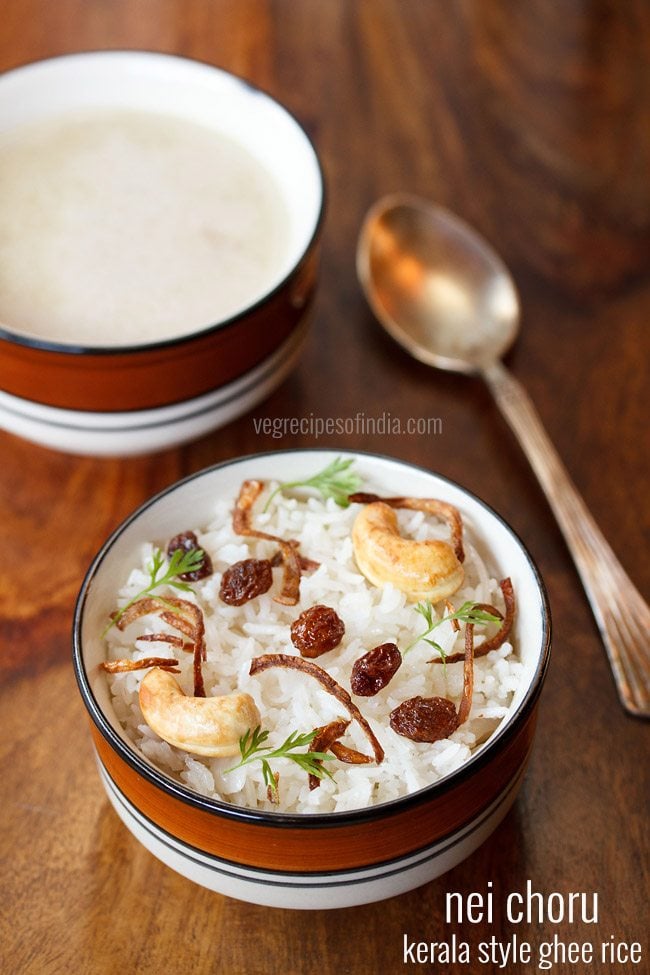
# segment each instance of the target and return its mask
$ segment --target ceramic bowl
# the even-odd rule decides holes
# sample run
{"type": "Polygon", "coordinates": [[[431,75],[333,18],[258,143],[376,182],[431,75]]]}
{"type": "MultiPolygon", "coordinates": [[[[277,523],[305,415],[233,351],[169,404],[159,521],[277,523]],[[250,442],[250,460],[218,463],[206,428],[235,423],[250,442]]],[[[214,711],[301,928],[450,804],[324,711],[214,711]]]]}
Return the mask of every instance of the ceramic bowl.
{"type": "Polygon", "coordinates": [[[142,506],[113,533],[92,563],[79,595],[74,620],[74,664],[81,695],[88,714],[101,780],[110,800],[125,825],[149,851],[177,872],[219,893],[258,904],[299,909],[337,908],[385,899],[424,884],[461,862],[489,836],[515,800],[533,743],[537,707],[550,653],[550,617],[544,586],[528,552],[509,526],[488,506],[460,486],[426,470],[384,457],[355,452],[356,471],[391,495],[433,496],[453,503],[471,523],[478,546],[490,553],[496,571],[511,577],[518,601],[514,638],[524,671],[506,717],[486,743],[478,747],[466,764],[434,784],[404,798],[363,809],[327,814],[288,814],[242,808],[199,795],[160,771],[128,740],[114,713],[106,677],[99,665],[106,655],[101,633],[128,565],[133,565],[142,542],[166,539],[188,527],[188,516],[196,526],[211,521],[217,496],[235,496],[245,478],[296,480],[347,453],[311,450],[262,454],[221,464],[178,482],[142,506]]]}
{"type": "MultiPolygon", "coordinates": [[[[29,439],[83,453],[133,453],[174,445],[228,422],[268,394],[285,377],[299,353],[314,296],[324,200],[323,174],[313,145],[298,122],[275,100],[238,78],[209,65],[177,57],[139,51],[104,51],[69,55],[16,68],[0,77],[0,139],[9,141],[18,129],[94,111],[135,111],[194,122],[236,145],[261,165],[283,205],[283,257],[261,292],[253,293],[224,317],[216,315],[185,332],[188,323],[179,322],[178,336],[102,344],[101,339],[54,341],[43,335],[33,336],[10,321],[0,321],[0,426],[29,439]]],[[[160,221],[166,220],[170,201],[160,200],[160,221]]]]}

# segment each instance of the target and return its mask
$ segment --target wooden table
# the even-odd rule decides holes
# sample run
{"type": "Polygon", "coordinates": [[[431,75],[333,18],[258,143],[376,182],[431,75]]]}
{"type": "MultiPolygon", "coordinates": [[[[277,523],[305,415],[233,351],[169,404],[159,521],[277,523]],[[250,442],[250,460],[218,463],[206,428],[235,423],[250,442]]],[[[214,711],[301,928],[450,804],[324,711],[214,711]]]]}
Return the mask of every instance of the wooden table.
{"type": "Polygon", "coordinates": [[[138,47],[195,56],[245,76],[284,102],[303,122],[321,152],[329,191],[320,288],[311,338],[299,368],[253,416],[441,418],[441,431],[432,435],[257,436],[250,415],[187,447],[133,460],[79,459],[0,434],[0,555],[2,866],[0,969],[8,975],[64,973],[225,973],[229,975],[537,971],[536,965],[438,963],[404,950],[413,942],[487,941],[574,942],[642,942],[642,962],[556,965],[552,972],[636,973],[650,972],[650,945],[644,937],[648,884],[648,725],[622,713],[595,624],[557,527],[524,458],[480,381],[436,373],[414,363],[382,334],[362,300],[353,269],[356,237],[365,208],[382,193],[403,188],[446,204],[475,225],[496,245],[515,275],[523,304],[523,331],[508,363],[527,388],[588,505],[641,590],[648,593],[648,324],[650,320],[650,12],[644,0],[559,4],[543,0],[218,0],[4,0],[0,22],[0,69],[83,48],[138,47]],[[462,483],[500,511],[526,542],[545,576],[554,614],[554,653],[542,700],[536,749],[520,799],[494,836],[466,862],[421,890],[375,905],[327,913],[287,912],[240,904],[194,886],[155,861],[119,823],[100,786],[70,660],[71,612],[85,569],[106,535],[141,501],[181,476],[236,454],[314,444],[374,450],[430,467],[462,483]],[[508,923],[502,911],[507,894],[527,889],[543,893],[599,895],[599,923],[508,923]],[[494,921],[458,926],[444,921],[445,891],[485,893],[492,881],[494,921]]]}

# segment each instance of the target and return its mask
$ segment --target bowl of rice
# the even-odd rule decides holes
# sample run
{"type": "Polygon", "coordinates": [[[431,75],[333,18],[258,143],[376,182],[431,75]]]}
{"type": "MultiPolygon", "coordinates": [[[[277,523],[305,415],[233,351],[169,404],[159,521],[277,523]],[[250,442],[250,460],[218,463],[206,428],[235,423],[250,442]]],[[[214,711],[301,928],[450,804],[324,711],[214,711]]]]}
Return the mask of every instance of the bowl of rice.
{"type": "Polygon", "coordinates": [[[146,502],[117,528],[97,554],[82,585],[74,615],[72,660],[88,717],[101,781],[117,814],[137,839],[166,865],[210,890],[252,903],[298,909],[336,908],[381,900],[425,884],[466,858],[489,836],[511,807],[521,784],[533,742],[537,706],[550,654],[550,614],[543,582],[525,546],[498,514],[464,488],[430,471],[384,456],[313,449],[264,453],[223,463],[183,479],[146,502]]]}

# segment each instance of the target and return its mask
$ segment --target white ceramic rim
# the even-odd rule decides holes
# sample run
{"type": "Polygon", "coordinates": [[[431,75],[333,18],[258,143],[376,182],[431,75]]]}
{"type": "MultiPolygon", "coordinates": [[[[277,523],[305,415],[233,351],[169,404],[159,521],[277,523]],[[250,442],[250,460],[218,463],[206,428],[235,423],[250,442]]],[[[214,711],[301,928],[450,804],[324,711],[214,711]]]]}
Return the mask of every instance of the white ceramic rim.
{"type": "Polygon", "coordinates": [[[126,108],[181,116],[226,135],[245,149],[272,175],[290,215],[289,240],[286,258],[274,282],[260,294],[251,295],[250,301],[230,316],[161,341],[107,346],[52,342],[13,330],[10,323],[0,323],[0,338],[28,346],[72,353],[114,354],[126,350],[163,348],[230,324],[251,311],[282,287],[309,249],[320,228],[324,207],[324,178],[316,150],[302,125],[281,103],[243,79],[210,64],[178,56],[142,50],[101,50],[64,55],[24,65],[0,75],[0,137],[19,126],[63,114],[95,108],[102,109],[126,108]]]}
{"type": "Polygon", "coordinates": [[[102,413],[61,409],[22,399],[0,390],[0,428],[29,441],[61,451],[88,456],[127,456],[154,452],[180,445],[202,436],[231,422],[249,411],[275,390],[294,368],[303,350],[308,330],[306,320],[273,354],[238,379],[207,394],[175,404],[147,410],[102,413]]]}
{"type": "Polygon", "coordinates": [[[372,820],[433,798],[435,794],[453,787],[488,760],[492,752],[507,740],[535,704],[546,674],[550,650],[550,610],[544,584],[529,552],[512,528],[485,502],[446,477],[397,459],[359,451],[310,448],[267,452],[234,459],[203,470],[177,482],[144,503],[113,532],[95,558],[83,582],[75,608],[73,630],[73,657],[78,686],[94,724],[118,755],[140,774],[173,797],[217,816],[280,827],[320,828],[372,820]],[[360,474],[375,479],[373,487],[385,495],[434,496],[454,504],[471,523],[476,547],[488,553],[495,572],[512,579],[519,607],[513,632],[525,673],[505,716],[494,733],[461,767],[419,791],[389,802],[338,813],[287,813],[254,810],[202,796],[161,771],[133,746],[113,714],[108,685],[98,665],[105,655],[100,636],[113,604],[91,599],[100,589],[114,596],[123,582],[123,567],[136,561],[139,544],[168,537],[208,521],[216,493],[212,482],[222,480],[221,491],[235,497],[242,480],[249,478],[294,480],[324,466],[338,457],[354,457],[360,474]],[[181,498],[192,486],[192,525],[188,527],[187,504],[181,498]],[[165,533],[160,533],[160,513],[164,513],[165,533]]]}

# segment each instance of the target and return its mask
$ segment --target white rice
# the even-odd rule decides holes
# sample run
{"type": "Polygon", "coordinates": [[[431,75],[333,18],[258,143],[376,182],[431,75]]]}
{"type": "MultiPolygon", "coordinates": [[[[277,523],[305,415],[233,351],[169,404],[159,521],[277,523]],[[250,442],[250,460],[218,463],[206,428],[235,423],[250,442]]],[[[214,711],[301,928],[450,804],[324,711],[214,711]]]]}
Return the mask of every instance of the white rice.
{"type": "MultiPolygon", "coordinates": [[[[274,569],[273,589],[239,607],[226,605],[219,597],[220,578],[228,566],[241,559],[271,557],[278,544],[234,535],[231,522],[234,497],[217,501],[212,524],[198,528],[189,524],[213,562],[214,575],[193,585],[194,595],[160,589],[155,592],[195,599],[204,612],[208,658],[203,670],[207,695],[241,690],[253,696],[269,734],[267,744],[278,747],[292,731],[307,732],[347,714],[343,706],[310,676],[277,667],[251,677],[249,671],[251,659],[266,653],[298,654],[290,639],[290,624],[303,610],[319,602],[335,609],[346,626],[341,645],[315,661],[349,692],[352,663],[364,653],[383,642],[394,642],[404,650],[427,625],[404,595],[390,585],[375,588],[358,572],[353,555],[350,529],[360,506],[341,508],[332,501],[276,496],[266,514],[255,514],[255,527],[285,538],[300,539],[302,554],[321,563],[317,570],[302,574],[299,605],[289,608],[272,600],[279,590],[282,568],[274,569]]],[[[389,728],[390,711],[409,697],[447,696],[457,703],[462,695],[463,664],[433,665],[428,662],[436,652],[422,641],[407,656],[388,686],[371,698],[352,696],[385,750],[383,763],[354,766],[331,760],[327,766],[334,776],[310,792],[306,773],[288,759],[275,760],[273,767],[279,774],[279,806],[269,803],[260,761],[229,772],[239,758],[206,758],[188,754],[162,741],[145,723],[138,702],[138,687],[146,670],[109,676],[115,711],[129,739],[154,766],[202,795],[253,808],[305,813],[338,812],[396,799],[439,780],[461,766],[494,731],[506,713],[521,674],[521,666],[510,642],[476,660],[471,717],[448,739],[431,744],[413,742],[389,728]]],[[[180,656],[179,682],[186,693],[193,694],[192,657],[163,644],[138,643],[138,635],[170,630],[156,615],[133,622],[123,633],[114,626],[107,632],[108,658],[159,656],[180,656]]],[[[488,602],[504,610],[498,581],[472,545],[472,526],[464,520],[465,582],[452,599],[457,608],[465,601],[488,602]]],[[[398,511],[402,533],[418,539],[448,536],[448,529],[420,512],[398,511]]],[[[146,569],[155,543],[142,546],[141,564],[132,570],[117,600],[118,606],[138,593],[150,580],[146,569]]],[[[463,650],[463,626],[458,634],[445,622],[432,635],[448,654],[463,650]]],[[[369,755],[370,743],[354,720],[341,741],[369,755]]],[[[477,646],[485,629],[477,627],[475,637],[477,646]]],[[[156,542],[164,551],[167,539],[156,542]]],[[[444,616],[442,603],[435,608],[444,616]]]]}

